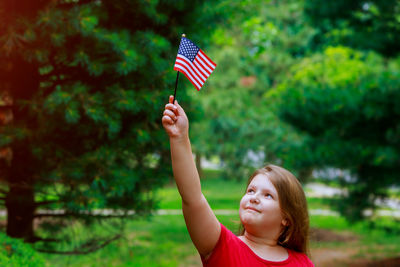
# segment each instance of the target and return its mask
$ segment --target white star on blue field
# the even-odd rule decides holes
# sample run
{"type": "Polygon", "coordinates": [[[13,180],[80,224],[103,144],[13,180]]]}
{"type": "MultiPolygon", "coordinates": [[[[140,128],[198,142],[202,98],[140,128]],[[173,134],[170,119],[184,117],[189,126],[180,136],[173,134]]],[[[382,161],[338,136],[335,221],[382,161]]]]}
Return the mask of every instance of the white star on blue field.
{"type": "Polygon", "coordinates": [[[184,56],[190,60],[192,62],[193,62],[200,48],[198,47],[192,42],[188,39],[183,37],[180,44],[178,52],[178,54],[180,54],[184,56]]]}

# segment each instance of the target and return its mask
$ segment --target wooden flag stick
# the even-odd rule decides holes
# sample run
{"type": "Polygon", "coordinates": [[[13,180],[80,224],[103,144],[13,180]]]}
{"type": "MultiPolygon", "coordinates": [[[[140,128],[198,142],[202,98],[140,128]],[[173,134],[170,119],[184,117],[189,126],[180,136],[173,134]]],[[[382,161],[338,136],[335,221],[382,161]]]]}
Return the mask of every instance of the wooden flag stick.
{"type": "MultiPolygon", "coordinates": [[[[173,99],[173,104],[175,101],[176,97],[177,85],[178,87],[179,73],[181,72],[177,71],[176,81],[175,83],[175,87],[173,99]]],[[[186,35],[184,34],[182,34],[182,37],[186,37],[186,35]]]]}

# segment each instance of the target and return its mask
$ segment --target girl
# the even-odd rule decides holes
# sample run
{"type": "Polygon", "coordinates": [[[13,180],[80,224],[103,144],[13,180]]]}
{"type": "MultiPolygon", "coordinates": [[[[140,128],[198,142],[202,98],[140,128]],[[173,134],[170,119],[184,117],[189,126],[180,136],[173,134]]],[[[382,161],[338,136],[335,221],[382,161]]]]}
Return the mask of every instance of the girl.
{"type": "Polygon", "coordinates": [[[188,133],[188,120],[184,111],[177,101],[173,105],[173,96],[169,96],[169,102],[165,107],[162,119],[162,123],[170,139],[171,157],[174,176],[182,201],[182,209],[188,231],[193,242],[200,255],[204,266],[220,267],[225,266],[314,266],[307,256],[308,234],[309,222],[305,195],[299,182],[289,171],[277,166],[269,165],[257,171],[250,177],[246,191],[240,202],[239,214],[242,225],[241,236],[236,236],[218,221],[201,191],[200,179],[192,155],[191,146],[188,133]]]}

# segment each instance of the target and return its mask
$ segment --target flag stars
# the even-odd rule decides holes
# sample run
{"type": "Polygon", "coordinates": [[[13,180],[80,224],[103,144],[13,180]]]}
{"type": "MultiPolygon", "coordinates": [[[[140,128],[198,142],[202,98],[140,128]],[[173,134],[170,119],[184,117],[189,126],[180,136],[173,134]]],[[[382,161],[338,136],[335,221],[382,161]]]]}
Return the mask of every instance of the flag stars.
{"type": "Polygon", "coordinates": [[[200,50],[196,45],[186,38],[182,38],[181,41],[181,43],[179,47],[178,54],[180,54],[184,56],[193,62],[199,50],[200,50]]]}
{"type": "Polygon", "coordinates": [[[210,60],[198,46],[188,39],[183,37],[180,44],[176,61],[174,66],[174,70],[178,71],[184,74],[195,87],[198,90],[200,90],[207,78],[212,73],[216,66],[216,64],[210,60]]]}

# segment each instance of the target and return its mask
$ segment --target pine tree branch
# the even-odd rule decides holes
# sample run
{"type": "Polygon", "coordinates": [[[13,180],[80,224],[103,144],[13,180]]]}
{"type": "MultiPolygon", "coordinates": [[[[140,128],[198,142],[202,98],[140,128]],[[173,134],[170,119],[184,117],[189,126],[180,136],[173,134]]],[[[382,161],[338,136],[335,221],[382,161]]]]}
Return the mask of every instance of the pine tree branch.
{"type": "Polygon", "coordinates": [[[32,240],[33,244],[35,242],[61,242],[62,240],[63,239],[53,238],[43,238],[36,236],[34,236],[32,240]]]}
{"type": "Polygon", "coordinates": [[[63,201],[59,200],[47,200],[49,201],[44,201],[36,202],[35,205],[36,207],[41,206],[47,205],[55,203],[63,203],[63,201]]]}

